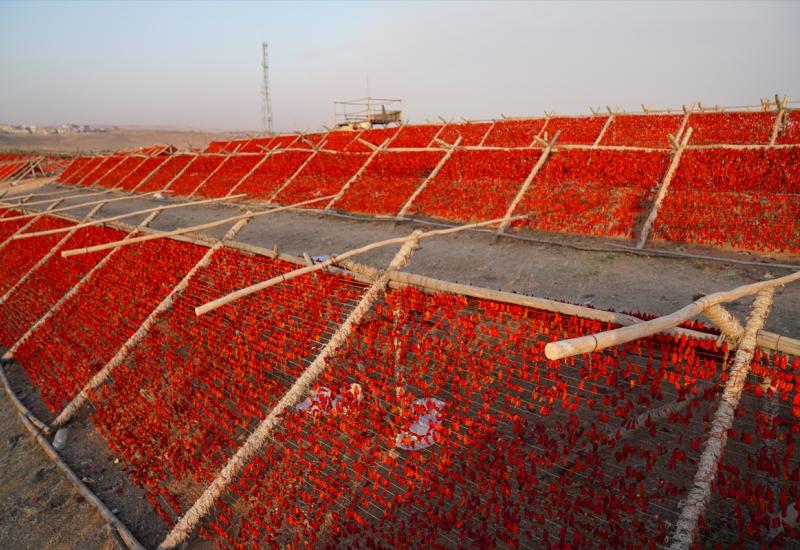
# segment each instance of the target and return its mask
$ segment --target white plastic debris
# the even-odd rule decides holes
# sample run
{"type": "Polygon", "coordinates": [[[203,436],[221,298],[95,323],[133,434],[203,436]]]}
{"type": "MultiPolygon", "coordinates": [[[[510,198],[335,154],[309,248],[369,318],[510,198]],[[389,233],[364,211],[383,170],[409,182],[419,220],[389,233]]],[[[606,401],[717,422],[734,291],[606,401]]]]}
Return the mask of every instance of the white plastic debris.
{"type": "Polygon", "coordinates": [[[53,442],[53,447],[57,450],[63,449],[66,443],[68,434],[68,430],[66,428],[62,428],[57,431],[54,437],[53,442]]]}
{"type": "Polygon", "coordinates": [[[416,421],[412,423],[408,430],[397,434],[395,442],[396,447],[408,451],[418,451],[432,446],[435,442],[435,435],[442,423],[442,412],[445,402],[435,398],[421,398],[415,400],[410,407],[418,416],[416,421]]]}
{"type": "MultiPolygon", "coordinates": [[[[318,388],[312,388],[309,393],[309,397],[294,408],[313,415],[326,415],[332,412],[347,412],[347,408],[342,405],[342,391],[335,398],[331,398],[331,391],[328,387],[322,386],[318,388]]],[[[345,391],[351,393],[354,398],[360,403],[363,398],[362,387],[356,383],[352,383],[345,391]]]]}

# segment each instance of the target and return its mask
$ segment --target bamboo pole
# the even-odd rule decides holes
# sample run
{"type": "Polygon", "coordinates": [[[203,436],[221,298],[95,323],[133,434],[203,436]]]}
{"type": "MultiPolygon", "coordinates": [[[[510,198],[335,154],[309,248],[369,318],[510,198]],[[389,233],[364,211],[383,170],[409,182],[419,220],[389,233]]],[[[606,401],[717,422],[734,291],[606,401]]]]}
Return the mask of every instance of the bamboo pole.
{"type": "MultiPolygon", "coordinates": [[[[67,211],[100,204],[107,204],[113,202],[136,199],[150,195],[155,194],[155,192],[147,193],[137,196],[126,196],[110,199],[106,199],[77,204],[52,210],[50,213],[55,213],[67,211]]],[[[0,218],[0,222],[4,222],[30,218],[38,215],[42,212],[34,212],[32,213],[24,214],[12,217],[4,218],[0,218]]]]}
{"type": "MultiPolygon", "coordinates": [[[[27,200],[33,198],[38,198],[46,196],[57,195],[68,193],[74,193],[75,189],[72,187],[65,189],[61,189],[57,191],[50,192],[38,194],[30,194],[24,195],[20,197],[14,196],[9,197],[9,200],[14,199],[21,201],[17,204],[22,205],[27,200]]],[[[0,198],[4,197],[7,192],[12,189],[7,189],[0,194],[0,198]]]]}
{"type": "Polygon", "coordinates": [[[216,173],[220,171],[229,160],[234,157],[240,146],[235,149],[235,151],[227,155],[223,161],[215,168],[202,180],[188,196],[187,199],[191,200],[198,192],[216,173]]]}
{"type": "Polygon", "coordinates": [[[119,548],[123,543],[129,550],[145,550],[143,547],[126,527],[86,485],[78,478],[48,441],[37,431],[36,418],[18,399],[9,385],[1,365],[0,368],[0,377],[8,395],[17,409],[20,421],[33,437],[45,453],[63,473],[81,495],[96,508],[101,517],[105,520],[111,536],[119,548]]]}
{"type": "Polygon", "coordinates": [[[24,233],[13,236],[11,240],[30,238],[59,233],[81,228],[105,224],[110,222],[153,212],[160,212],[166,210],[195,206],[217,202],[226,201],[246,196],[244,193],[230,197],[225,197],[187,202],[150,208],[121,214],[110,217],[90,221],[82,223],[75,227],[61,228],[29,233],[24,233]]]}
{"type": "MultiPolygon", "coordinates": [[[[396,244],[402,244],[411,237],[405,236],[372,243],[337,255],[332,255],[329,259],[311,266],[307,266],[272,278],[266,281],[261,282],[230,293],[224,296],[195,308],[196,315],[200,316],[241,298],[283,282],[329,267],[340,261],[380,248],[396,244]]],[[[421,239],[455,233],[469,229],[500,223],[506,219],[501,218],[483,222],[451,228],[420,233],[417,239],[421,239]]],[[[524,217],[520,216],[513,219],[521,219],[524,217]]]]}
{"type": "MultiPolygon", "coordinates": [[[[274,149],[266,152],[260,160],[243,176],[234,184],[226,195],[226,198],[232,198],[236,190],[250,177],[274,154],[274,149]]],[[[247,196],[245,195],[238,195],[241,196],[247,196]]]]}
{"type": "Polygon", "coordinates": [[[412,204],[427,186],[438,174],[458,147],[462,140],[462,136],[459,136],[451,147],[448,148],[445,154],[433,170],[415,190],[406,202],[401,208],[397,216],[398,219],[403,219],[412,204]]]}
{"type": "Polygon", "coordinates": [[[204,224],[162,232],[140,237],[128,239],[82,248],[66,250],[61,252],[62,257],[69,257],[138,243],[142,242],[170,237],[187,233],[191,233],[209,229],[245,219],[249,219],[292,209],[296,209],[302,206],[330,199],[333,195],[312,199],[290,205],[257,212],[251,212],[204,224]]]}
{"type": "MultiPolygon", "coordinates": [[[[61,306],[77,292],[93,275],[97,271],[107,264],[118,249],[115,249],[106,255],[94,266],[69,290],[39,319],[29,328],[27,332],[12,345],[5,353],[0,360],[10,360],[21,344],[22,344],[48,319],[59,310],[61,306]]],[[[147,226],[160,212],[153,212],[125,237],[130,238],[141,229],[147,226]]]]}
{"type": "Polygon", "coordinates": [[[604,125],[593,144],[593,147],[598,147],[607,131],[615,119],[618,113],[609,111],[609,116],[604,125]]]}
{"type": "Polygon", "coordinates": [[[698,528],[699,521],[711,496],[712,485],[716,480],[719,465],[735,415],[755,351],[757,333],[764,325],[771,308],[774,296],[774,288],[770,287],[759,291],[753,304],[738,348],[718,407],[713,419],[704,450],[697,467],[692,485],[684,501],[680,516],[677,521],[671,545],[671,550],[688,550],[693,544],[698,528]]]}
{"type": "Polygon", "coordinates": [[[280,421],[280,417],[285,411],[301,402],[305,397],[309,389],[326,367],[326,362],[348,338],[353,330],[372,306],[384,294],[389,282],[389,272],[402,268],[409,260],[422,234],[417,230],[411,235],[404,238],[400,249],[382,275],[365,293],[359,302],[329,340],[324,347],[275,406],[232,457],[214,480],[186,513],[179,520],[158,548],[163,549],[171,549],[184,542],[198,524],[210,511],[226,487],[235,480],[253,456],[260,451],[280,421]]]}
{"type": "Polygon", "coordinates": [[[50,205],[47,209],[39,212],[34,216],[29,221],[19,228],[10,236],[3,241],[0,245],[0,251],[5,248],[12,239],[16,236],[20,234],[26,230],[32,225],[43,215],[47,213],[52,212],[55,207],[60,203],[57,202],[50,205]]]}
{"type": "MultiPolygon", "coordinates": [[[[520,187],[515,197],[509,206],[504,217],[508,220],[512,216],[514,211],[519,203],[525,195],[539,172],[545,164],[551,154],[560,134],[560,129],[543,150],[536,163],[520,187]]],[[[495,241],[502,235],[511,223],[510,220],[501,224],[495,235],[495,241]]]]}
{"type": "Polygon", "coordinates": [[[495,127],[497,123],[497,120],[492,120],[491,123],[482,137],[478,144],[479,147],[483,146],[486,140],[491,133],[491,132],[495,127]]]}
{"type": "MultiPolygon", "coordinates": [[[[10,295],[14,292],[42,265],[52,257],[55,253],[74,233],[78,229],[79,225],[75,225],[66,228],[67,234],[61,239],[43,256],[10,288],[0,298],[0,305],[4,304],[10,295]]],[[[89,219],[99,210],[104,206],[102,204],[94,207],[83,219],[89,219]]]]}
{"type": "Polygon", "coordinates": [[[84,198],[107,194],[111,191],[106,189],[105,191],[101,191],[89,193],[79,193],[70,195],[63,197],[58,197],[31,202],[6,203],[4,202],[0,203],[0,208],[14,209],[17,208],[26,208],[37,205],[51,203],[51,202],[68,200],[76,198],[84,198]]]}
{"type": "Polygon", "coordinates": [[[140,181],[130,192],[132,194],[136,193],[138,189],[145,185],[160,169],[162,167],[174,156],[174,154],[164,156],[161,162],[154,166],[148,174],[143,178],[140,181]]]}
{"type": "Polygon", "coordinates": [[[678,168],[683,153],[692,134],[693,129],[689,127],[678,146],[675,150],[669,167],[662,181],[650,211],[641,230],[639,240],[636,245],[637,249],[643,249],[647,241],[653,224],[658,214],[660,207],[668,192],[671,181],[678,168]]]}
{"type": "Polygon", "coordinates": [[[82,185],[84,181],[92,181],[91,187],[94,187],[100,179],[104,177],[113,170],[125,159],[127,155],[120,155],[120,158],[115,162],[114,162],[106,169],[102,173],[95,177],[94,174],[100,167],[104,165],[106,161],[114,156],[114,154],[108,156],[105,160],[101,162],[93,169],[77,182],[74,185],[82,185]],[[94,179],[92,180],[87,180],[91,175],[94,179]]]}
{"type": "Polygon", "coordinates": [[[272,203],[279,194],[298,176],[317,154],[319,154],[319,150],[314,150],[287,179],[275,190],[269,198],[267,202],[272,203]]]}
{"type": "MultiPolygon", "coordinates": [[[[787,111],[781,103],[779,106],[776,114],[776,118],[771,131],[769,142],[770,147],[775,145],[781,128],[783,125],[784,119],[787,115],[787,111]]],[[[776,96],[776,100],[778,99],[776,96]]]]}
{"type": "Polygon", "coordinates": [[[192,165],[201,156],[198,154],[189,154],[194,157],[174,175],[166,184],[162,190],[163,193],[168,190],[174,182],[180,178],[192,165]]]}
{"type": "MultiPolygon", "coordinates": [[[[112,187],[113,191],[114,190],[120,189],[125,180],[126,180],[147,161],[151,157],[147,156],[142,156],[140,162],[112,187]]],[[[134,157],[138,157],[138,155],[130,155],[134,157]]]]}
{"type": "MultiPolygon", "coordinates": [[[[783,277],[742,286],[726,291],[719,292],[707,295],[695,301],[674,313],[635,325],[590,335],[548,343],[545,348],[545,353],[548,359],[554,360],[603,349],[649,336],[678,325],[697,316],[702,313],[712,305],[730,302],[766,289],[784,285],[800,279],[800,271],[783,277]]],[[[793,351],[788,352],[800,356],[800,345],[793,351]]],[[[760,346],[768,347],[769,338],[763,344],[759,342],[760,346]]],[[[787,338],[785,344],[793,347],[787,338]]]]}
{"type": "Polygon", "coordinates": [[[249,219],[241,219],[226,233],[224,237],[206,251],[202,258],[191,268],[181,280],[147,317],[135,332],[123,345],[106,365],[92,377],[80,391],[61,412],[53,422],[53,427],[62,426],[71,420],[88,400],[90,393],[103,385],[114,370],[123,363],[133,349],[149,331],[158,316],[172,307],[175,301],[185,290],[196,273],[201,269],[210,264],[213,255],[229,240],[234,238],[241,228],[248,223],[249,219]]]}
{"type": "Polygon", "coordinates": [[[363,173],[372,161],[385,147],[388,143],[390,139],[387,139],[378,147],[372,151],[364,164],[359,169],[342,187],[330,202],[325,206],[324,210],[330,210],[333,204],[339,200],[349,188],[363,173]]]}

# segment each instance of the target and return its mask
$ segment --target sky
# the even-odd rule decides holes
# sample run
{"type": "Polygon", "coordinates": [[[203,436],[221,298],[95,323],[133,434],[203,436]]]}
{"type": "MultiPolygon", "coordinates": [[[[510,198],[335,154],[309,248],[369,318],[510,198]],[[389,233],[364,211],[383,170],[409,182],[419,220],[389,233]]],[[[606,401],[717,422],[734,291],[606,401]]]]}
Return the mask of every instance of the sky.
{"type": "Polygon", "coordinates": [[[268,40],[273,113],[276,131],[313,130],[333,123],[333,102],[366,96],[388,97],[403,99],[404,119],[417,123],[438,117],[484,119],[502,116],[541,116],[545,110],[566,114],[588,114],[590,105],[637,109],[642,102],[651,107],[679,107],[697,100],[709,105],[746,105],[777,93],[800,99],[800,2],[683,3],[679,2],[546,3],[504,2],[181,2],[18,2],[0,1],[0,123],[50,125],[65,123],[255,131],[261,129],[261,40],[268,40]]]}

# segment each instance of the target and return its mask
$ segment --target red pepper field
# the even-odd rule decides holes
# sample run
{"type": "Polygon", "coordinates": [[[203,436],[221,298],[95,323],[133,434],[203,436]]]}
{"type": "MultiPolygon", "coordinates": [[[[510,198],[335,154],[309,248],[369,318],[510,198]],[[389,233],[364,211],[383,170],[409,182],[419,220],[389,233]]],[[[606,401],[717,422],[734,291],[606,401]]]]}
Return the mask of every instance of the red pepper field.
{"type": "MultiPolygon", "coordinates": [[[[277,414],[269,438],[246,462],[190,535],[190,543],[230,548],[657,548],[669,545],[733,361],[733,351],[715,328],[690,320],[675,335],[663,333],[568,359],[548,360],[543,351],[548,342],[616,328],[615,322],[504,299],[500,292],[493,299],[393,280],[324,361],[320,376],[305,391],[306,402],[277,414]]],[[[58,178],[59,184],[139,193],[161,191],[196,200],[246,194],[235,202],[283,205],[333,195],[305,208],[367,218],[403,217],[457,225],[524,213],[508,230],[513,235],[610,239],[633,246],[641,236],[646,217],[657,207],[646,247],[702,246],[797,260],[800,254],[800,138],[794,114],[755,111],[556,117],[266,137],[211,143],[202,152],[158,148],[74,159],[58,178]]],[[[169,531],[212,483],[375,286],[375,278],[338,268],[290,279],[198,317],[195,308],[228,293],[306,266],[304,259],[227,241],[166,237],[64,258],[60,252],[154,233],[116,223],[78,228],[79,218],[42,212],[10,221],[22,212],[7,205],[0,212],[0,345],[11,352],[32,393],[43,401],[49,423],[79,395],[87,401],[83,412],[115,458],[169,531]],[[21,240],[14,235],[58,229],[65,231],[21,240]],[[112,365],[111,375],[98,384],[91,382],[112,365]]],[[[698,548],[797,548],[800,503],[800,457],[793,440],[800,437],[800,357],[757,350],[695,541],[698,548]]]]}
{"type": "Polygon", "coordinates": [[[662,186],[667,190],[646,240],[650,246],[688,244],[769,255],[800,253],[800,144],[794,112],[756,111],[626,115],[503,120],[494,122],[428,125],[358,131],[340,131],[304,136],[290,135],[211,143],[200,154],[168,151],[117,153],[102,157],[77,157],[57,181],[65,184],[105,187],[137,192],[165,190],[178,197],[223,197],[232,193],[247,195],[239,201],[265,201],[285,205],[336,194],[336,199],[306,206],[365,216],[404,216],[455,224],[484,221],[508,215],[528,215],[530,219],[515,223],[511,231],[519,234],[576,235],[634,242],[640,239],[642,227],[662,186]],[[676,155],[668,136],[680,139],[690,128],[692,133],[669,181],[664,181],[676,155]],[[543,164],[534,169],[547,141],[557,135],[556,145],[543,164]],[[513,211],[509,210],[524,182],[528,186],[513,211]],[[458,147],[451,156],[444,152],[458,140],[458,147]]]}

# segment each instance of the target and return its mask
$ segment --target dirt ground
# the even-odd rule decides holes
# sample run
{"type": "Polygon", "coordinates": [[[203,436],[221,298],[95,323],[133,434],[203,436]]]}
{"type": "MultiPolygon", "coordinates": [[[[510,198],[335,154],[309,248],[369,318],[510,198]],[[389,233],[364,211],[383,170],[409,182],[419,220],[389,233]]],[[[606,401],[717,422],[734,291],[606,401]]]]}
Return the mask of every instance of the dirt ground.
{"type": "Polygon", "coordinates": [[[57,135],[22,135],[0,134],[0,151],[32,151],[62,153],[75,153],[91,151],[115,151],[159,144],[169,144],[185,149],[203,147],[211,140],[232,139],[246,136],[242,133],[145,129],[132,129],[122,128],[106,132],[93,132],[57,135]]]}
{"type": "MultiPolygon", "coordinates": [[[[773,261],[763,258],[764,265],[750,266],[707,260],[633,255],[614,249],[613,244],[583,239],[562,239],[574,245],[604,247],[603,251],[578,250],[567,246],[540,244],[503,237],[496,244],[490,232],[465,232],[425,240],[406,267],[407,271],[450,281],[544,297],[604,309],[645,312],[660,315],[670,313],[688,304],[696,293],[709,293],[788,274],[789,269],[768,265],[773,261]]],[[[305,252],[312,256],[339,253],[379,240],[410,234],[416,228],[429,229],[433,227],[413,222],[398,223],[387,220],[360,220],[311,212],[283,212],[254,219],[235,237],[238,241],[271,249],[276,244],[281,251],[300,256],[305,252]]],[[[155,229],[169,230],[221,219],[240,213],[243,207],[213,204],[174,209],[162,212],[149,226],[155,229]]],[[[800,336],[800,284],[777,289],[775,305],[767,323],[767,329],[792,336],[800,336]]],[[[175,202],[171,199],[158,200],[146,197],[116,202],[104,206],[96,216],[107,217],[175,202]]],[[[397,248],[386,247],[355,258],[359,262],[378,267],[387,265],[397,248]]],[[[728,306],[743,321],[751,300],[745,299],[728,306]]],[[[220,238],[231,225],[206,230],[205,235],[220,238]]],[[[725,258],[731,254],[709,249],[691,250],[725,258]]],[[[68,199],[60,207],[104,198],[68,199]]],[[[74,216],[85,216],[92,207],[85,207],[68,212],[74,216]]],[[[144,220],[145,214],[121,221],[132,225],[144,220]]],[[[800,258],[782,258],[780,263],[800,264],[800,258]]],[[[763,261],[754,256],[738,254],[736,258],[755,261],[763,261]]],[[[62,189],[49,184],[35,192],[62,189]]],[[[257,210],[259,206],[249,204],[248,209],[257,210]]]]}
{"type": "MultiPolygon", "coordinates": [[[[708,293],[787,274],[790,270],[769,265],[747,266],[715,261],[638,256],[614,250],[608,243],[575,239],[570,244],[607,247],[602,251],[577,250],[567,246],[546,245],[505,238],[495,243],[491,233],[468,232],[424,241],[405,270],[445,280],[539,296],[601,308],[667,314],[689,303],[695,293],[708,293]]],[[[53,548],[70,547],[104,548],[102,522],[92,507],[67,496],[73,488],[46,459],[18,421],[5,396],[0,403],[0,468],[2,515],[0,522],[0,547],[8,546],[2,541],[16,541],[16,546],[53,548]],[[32,500],[45,493],[45,504],[32,500]],[[63,525],[77,525],[75,529],[64,529],[63,525]]],[[[417,222],[367,221],[313,213],[285,212],[252,220],[236,237],[241,242],[300,255],[307,253],[313,256],[338,253],[378,240],[409,234],[415,228],[431,229],[417,222]]],[[[155,546],[166,532],[166,526],[144,501],[143,494],[114,462],[114,458],[85,414],[70,426],[70,439],[81,444],[68,444],[61,455],[111,509],[118,509],[121,519],[146,546],[155,546]]],[[[150,225],[157,230],[169,230],[224,218],[241,212],[241,207],[216,205],[188,207],[162,212],[150,225]]],[[[800,284],[778,289],[774,308],[767,324],[767,329],[795,337],[800,336],[800,284]]],[[[31,390],[20,369],[12,365],[7,368],[12,385],[29,408],[46,421],[51,418],[35,392],[31,390]]],[[[105,205],[97,216],[106,217],[164,204],[172,199],[135,198],[105,205]]],[[[387,266],[397,247],[389,247],[355,258],[362,263],[378,267],[387,266]]],[[[743,320],[749,305],[750,299],[731,304],[729,308],[743,320]]],[[[64,189],[48,183],[33,191],[37,193],[64,189]]],[[[207,231],[209,236],[221,237],[231,225],[207,231]]],[[[71,199],[60,206],[104,198],[100,196],[89,199],[71,199]]],[[[69,212],[75,216],[86,216],[91,206],[69,212]]],[[[135,225],[146,216],[140,215],[122,221],[135,225]]],[[[8,194],[3,200],[32,191],[28,190],[8,194]]],[[[800,265],[800,257],[781,260],[800,265]]],[[[737,257],[755,261],[759,258],[741,255],[737,257]]],[[[206,546],[195,539],[190,546],[206,546]]]]}
{"type": "Polygon", "coordinates": [[[106,523],[91,504],[85,500],[46,455],[32,436],[19,421],[16,411],[4,390],[0,388],[0,489],[0,548],[33,549],[72,549],[77,548],[112,549],[116,547],[107,529],[106,523]]]}

